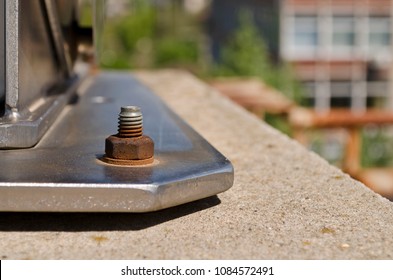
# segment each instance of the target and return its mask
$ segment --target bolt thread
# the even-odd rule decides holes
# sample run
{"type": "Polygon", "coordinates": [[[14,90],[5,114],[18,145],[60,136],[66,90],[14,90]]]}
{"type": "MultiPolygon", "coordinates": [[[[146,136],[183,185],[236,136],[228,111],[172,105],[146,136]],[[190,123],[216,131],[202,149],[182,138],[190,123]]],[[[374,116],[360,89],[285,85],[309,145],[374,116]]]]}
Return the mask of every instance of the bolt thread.
{"type": "Polygon", "coordinates": [[[121,111],[119,115],[118,135],[121,137],[133,138],[142,136],[143,132],[143,119],[141,111],[139,107],[133,106],[127,106],[125,107],[121,107],[121,111]]]}

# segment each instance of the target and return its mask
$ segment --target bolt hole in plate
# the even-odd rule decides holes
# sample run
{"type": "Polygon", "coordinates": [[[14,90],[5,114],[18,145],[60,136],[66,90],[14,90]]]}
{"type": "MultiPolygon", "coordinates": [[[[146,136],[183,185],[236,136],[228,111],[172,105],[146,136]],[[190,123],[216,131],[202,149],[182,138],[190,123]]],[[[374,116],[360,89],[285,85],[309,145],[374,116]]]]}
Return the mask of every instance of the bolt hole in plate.
{"type": "Polygon", "coordinates": [[[152,92],[127,73],[121,72],[102,72],[96,76],[92,76],[83,82],[78,91],[79,98],[78,103],[67,106],[41,141],[34,148],[19,150],[0,150],[2,165],[0,172],[0,211],[50,211],[73,212],[149,212],[212,196],[230,188],[233,183],[233,167],[229,161],[174,113],[152,92]],[[105,138],[116,132],[119,107],[130,104],[138,106],[142,109],[144,121],[144,133],[152,138],[155,143],[154,163],[141,167],[125,167],[104,163],[97,158],[103,156],[105,138]],[[110,102],[92,102],[92,100],[110,100],[110,102]]]}

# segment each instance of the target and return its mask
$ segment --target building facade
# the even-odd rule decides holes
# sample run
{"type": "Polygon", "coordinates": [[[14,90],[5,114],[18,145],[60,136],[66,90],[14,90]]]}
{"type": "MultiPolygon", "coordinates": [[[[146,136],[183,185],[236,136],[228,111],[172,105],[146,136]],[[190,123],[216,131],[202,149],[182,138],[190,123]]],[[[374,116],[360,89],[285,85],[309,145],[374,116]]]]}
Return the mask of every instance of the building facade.
{"type": "Polygon", "coordinates": [[[391,79],[392,73],[392,18],[393,0],[281,0],[280,13],[280,52],[282,59],[292,63],[298,78],[302,81],[306,90],[305,105],[312,106],[318,111],[326,111],[334,107],[341,107],[350,108],[354,111],[363,111],[370,107],[393,108],[391,79]]]}

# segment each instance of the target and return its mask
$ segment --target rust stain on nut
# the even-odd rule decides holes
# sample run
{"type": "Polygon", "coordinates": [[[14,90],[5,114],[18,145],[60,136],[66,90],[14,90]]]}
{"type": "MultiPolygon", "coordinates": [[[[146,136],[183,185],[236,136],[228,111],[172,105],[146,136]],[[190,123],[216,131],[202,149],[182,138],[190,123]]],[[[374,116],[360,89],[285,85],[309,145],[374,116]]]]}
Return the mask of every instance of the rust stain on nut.
{"type": "Polygon", "coordinates": [[[142,160],[154,157],[154,143],[152,139],[148,136],[144,135],[140,137],[134,138],[128,138],[120,137],[116,135],[112,135],[107,138],[105,142],[105,150],[106,156],[112,158],[116,159],[131,160],[142,160]]]}
{"type": "Polygon", "coordinates": [[[132,166],[139,165],[143,165],[153,163],[154,159],[154,142],[149,136],[143,135],[143,117],[140,108],[135,106],[126,106],[121,108],[121,111],[119,115],[119,128],[117,134],[109,136],[105,141],[105,156],[101,159],[105,162],[117,165],[128,165],[132,166]]]}

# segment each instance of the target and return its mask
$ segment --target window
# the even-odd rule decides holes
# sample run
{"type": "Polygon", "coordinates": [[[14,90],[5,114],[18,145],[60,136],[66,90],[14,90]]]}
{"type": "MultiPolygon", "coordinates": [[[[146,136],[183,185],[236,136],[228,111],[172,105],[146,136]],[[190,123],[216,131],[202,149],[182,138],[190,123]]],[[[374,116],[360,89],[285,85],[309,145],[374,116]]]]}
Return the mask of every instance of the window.
{"type": "Polygon", "coordinates": [[[378,17],[374,16],[376,17],[370,17],[369,22],[369,45],[372,47],[389,47],[391,42],[391,38],[390,27],[391,23],[389,17],[383,16],[378,17]]]}
{"type": "Polygon", "coordinates": [[[350,108],[352,104],[351,92],[352,86],[350,82],[332,81],[331,84],[331,95],[330,106],[333,108],[350,108]]]}
{"type": "Polygon", "coordinates": [[[332,42],[333,46],[342,47],[350,47],[354,46],[355,40],[355,34],[354,30],[355,24],[354,18],[351,16],[333,16],[333,27],[332,42]]]}
{"type": "Polygon", "coordinates": [[[330,107],[335,108],[350,108],[351,106],[351,97],[331,97],[331,102],[330,107]]]}
{"type": "Polygon", "coordinates": [[[294,17],[294,23],[293,42],[295,46],[315,48],[318,44],[318,33],[317,20],[316,16],[299,16],[299,15],[294,17]]]}
{"type": "Polygon", "coordinates": [[[371,108],[376,109],[374,108],[382,109],[386,109],[386,106],[387,102],[388,102],[386,97],[372,96],[367,96],[366,104],[367,108],[371,108]]]}
{"type": "Polygon", "coordinates": [[[331,84],[331,95],[335,97],[351,97],[351,89],[352,87],[351,82],[347,81],[332,81],[331,84]]]}
{"type": "Polygon", "coordinates": [[[378,108],[383,109],[381,108],[386,108],[386,107],[388,103],[389,87],[387,82],[381,81],[379,82],[368,82],[367,91],[367,107],[378,108]]]}

